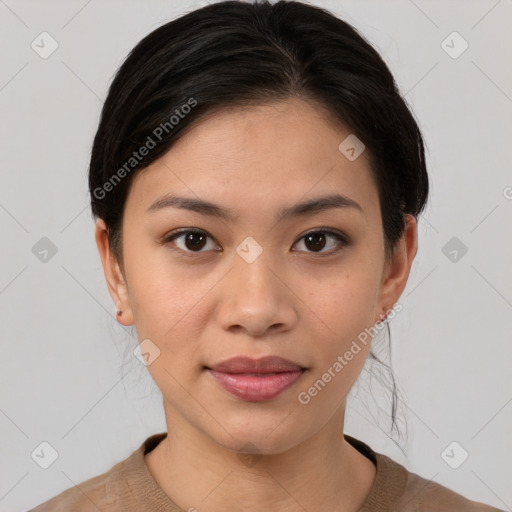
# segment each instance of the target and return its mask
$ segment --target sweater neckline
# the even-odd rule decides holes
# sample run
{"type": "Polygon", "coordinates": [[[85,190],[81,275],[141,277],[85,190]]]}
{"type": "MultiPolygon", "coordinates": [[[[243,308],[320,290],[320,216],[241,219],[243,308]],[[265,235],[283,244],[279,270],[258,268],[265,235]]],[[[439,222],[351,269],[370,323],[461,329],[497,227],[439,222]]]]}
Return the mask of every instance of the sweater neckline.
{"type": "MultiPolygon", "coordinates": [[[[151,474],[145,461],[144,456],[155,448],[161,441],[167,437],[167,431],[150,435],[122,464],[123,479],[126,484],[126,490],[130,500],[137,502],[137,509],[152,510],[159,512],[186,512],[174,503],[158,484],[151,474]]],[[[386,512],[393,510],[393,506],[398,503],[405,490],[407,479],[407,472],[405,468],[388,457],[374,451],[365,443],[344,433],[344,438],[358,451],[373,462],[376,467],[376,474],[373,484],[367,497],[359,512],[386,512]]]]}

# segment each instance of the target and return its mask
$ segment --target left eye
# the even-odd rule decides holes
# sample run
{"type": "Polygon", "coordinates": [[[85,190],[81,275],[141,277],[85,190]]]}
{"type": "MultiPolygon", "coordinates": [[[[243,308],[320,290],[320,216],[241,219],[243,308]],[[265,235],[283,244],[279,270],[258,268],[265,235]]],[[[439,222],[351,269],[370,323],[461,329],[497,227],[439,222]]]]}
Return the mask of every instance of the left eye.
{"type": "Polygon", "coordinates": [[[328,230],[320,230],[316,231],[312,231],[302,236],[298,241],[308,248],[312,248],[312,253],[335,252],[339,247],[336,246],[343,246],[348,245],[347,239],[339,233],[328,230]],[[334,248],[330,250],[322,251],[327,245],[327,239],[329,238],[333,239],[338,243],[334,243],[334,248]]]}
{"type": "MultiPolygon", "coordinates": [[[[302,243],[310,252],[314,253],[335,252],[337,249],[337,245],[342,246],[348,245],[348,241],[342,234],[332,231],[323,229],[310,232],[302,236],[294,245],[302,243]],[[324,251],[325,247],[329,245],[326,241],[330,238],[336,241],[332,244],[333,248],[324,251]]],[[[172,234],[163,239],[162,243],[166,243],[173,242],[180,249],[186,252],[206,252],[202,250],[208,245],[207,240],[211,239],[213,247],[209,247],[215,249],[216,246],[212,239],[206,232],[199,230],[183,230],[172,234]]]]}

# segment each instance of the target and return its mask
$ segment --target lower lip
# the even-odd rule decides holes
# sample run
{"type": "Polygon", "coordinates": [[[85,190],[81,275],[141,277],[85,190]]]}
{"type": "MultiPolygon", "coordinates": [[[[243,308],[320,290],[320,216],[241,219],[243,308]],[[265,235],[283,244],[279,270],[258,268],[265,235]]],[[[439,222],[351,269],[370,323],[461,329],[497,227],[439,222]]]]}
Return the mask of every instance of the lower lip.
{"type": "Polygon", "coordinates": [[[303,370],[270,374],[231,374],[219,372],[209,369],[210,373],[222,387],[233,395],[245,401],[250,401],[259,402],[269,400],[276,397],[295,383],[302,376],[303,370]]]}

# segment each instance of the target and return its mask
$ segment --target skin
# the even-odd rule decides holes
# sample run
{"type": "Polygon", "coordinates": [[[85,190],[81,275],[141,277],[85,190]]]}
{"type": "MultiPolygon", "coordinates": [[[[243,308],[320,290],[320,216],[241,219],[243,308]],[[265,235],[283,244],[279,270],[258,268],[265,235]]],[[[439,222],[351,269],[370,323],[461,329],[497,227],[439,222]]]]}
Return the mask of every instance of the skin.
{"type": "Polygon", "coordinates": [[[405,287],[417,248],[417,229],[414,217],[406,216],[406,229],[391,258],[386,260],[378,194],[365,154],[350,162],[337,147],[351,131],[328,121],[319,107],[295,98],[269,105],[224,111],[198,123],[161,158],[135,176],[125,206],[123,225],[123,268],[112,254],[102,218],[96,222],[96,239],[110,295],[123,313],[119,320],[124,325],[135,325],[139,340],[150,339],[161,353],[147,368],[163,395],[168,437],[144,458],[149,470],[162,489],[183,509],[218,511],[310,511],[321,510],[358,511],[369,493],[375,477],[375,465],[342,438],[346,397],[362,369],[369,350],[368,344],[306,405],[299,404],[298,393],[306,391],[350,346],[359,333],[375,324],[398,300],[405,287]],[[295,361],[307,369],[299,381],[274,399],[264,402],[243,402],[220,387],[204,367],[238,355],[257,357],[276,355],[295,361]],[[171,208],[149,213],[145,210],[167,192],[207,200],[233,211],[237,218],[231,222],[183,209],[171,208]],[[280,209],[336,191],[347,196],[363,208],[336,208],[279,221],[275,218],[280,209]],[[183,237],[163,245],[160,238],[178,228],[202,229],[211,237],[198,253],[183,237]],[[351,241],[345,247],[329,236],[319,254],[301,237],[324,226],[345,234],[351,241]],[[247,236],[253,237],[264,250],[254,262],[248,264],[235,250],[247,236]],[[239,454],[253,451],[259,455],[249,463],[239,454]]]}

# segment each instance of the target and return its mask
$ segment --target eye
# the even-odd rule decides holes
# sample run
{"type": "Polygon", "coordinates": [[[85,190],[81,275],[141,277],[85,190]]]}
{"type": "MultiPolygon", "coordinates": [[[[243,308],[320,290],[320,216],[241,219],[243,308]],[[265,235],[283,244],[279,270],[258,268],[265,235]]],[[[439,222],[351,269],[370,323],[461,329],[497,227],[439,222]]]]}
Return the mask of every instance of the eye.
{"type": "MultiPolygon", "coordinates": [[[[201,230],[195,230],[189,229],[172,233],[163,239],[161,243],[165,244],[172,242],[181,250],[187,252],[201,252],[205,246],[209,251],[212,247],[207,248],[207,240],[209,239],[213,241],[211,237],[205,232],[201,230]]],[[[217,246],[213,243],[213,249],[217,246]]]]}
{"type": "MultiPolygon", "coordinates": [[[[348,239],[340,233],[326,228],[322,228],[308,232],[299,239],[294,246],[302,242],[308,252],[321,254],[337,252],[340,248],[349,244],[348,239]],[[336,242],[331,244],[331,250],[328,243],[329,238],[336,242]],[[324,250],[326,246],[329,250],[324,250]]],[[[193,253],[206,252],[217,247],[212,238],[205,231],[197,229],[187,229],[171,233],[162,239],[161,243],[165,245],[171,242],[179,249],[184,252],[193,253]],[[208,247],[208,239],[211,240],[213,246],[208,247]]]]}
{"type": "Polygon", "coordinates": [[[334,253],[342,247],[348,245],[348,239],[340,233],[327,229],[322,228],[317,230],[308,232],[308,233],[301,237],[297,243],[302,242],[305,247],[310,250],[307,252],[320,253],[334,253]],[[329,238],[333,239],[337,242],[331,245],[332,249],[324,251],[322,250],[330,244],[326,243],[329,238]]]}

